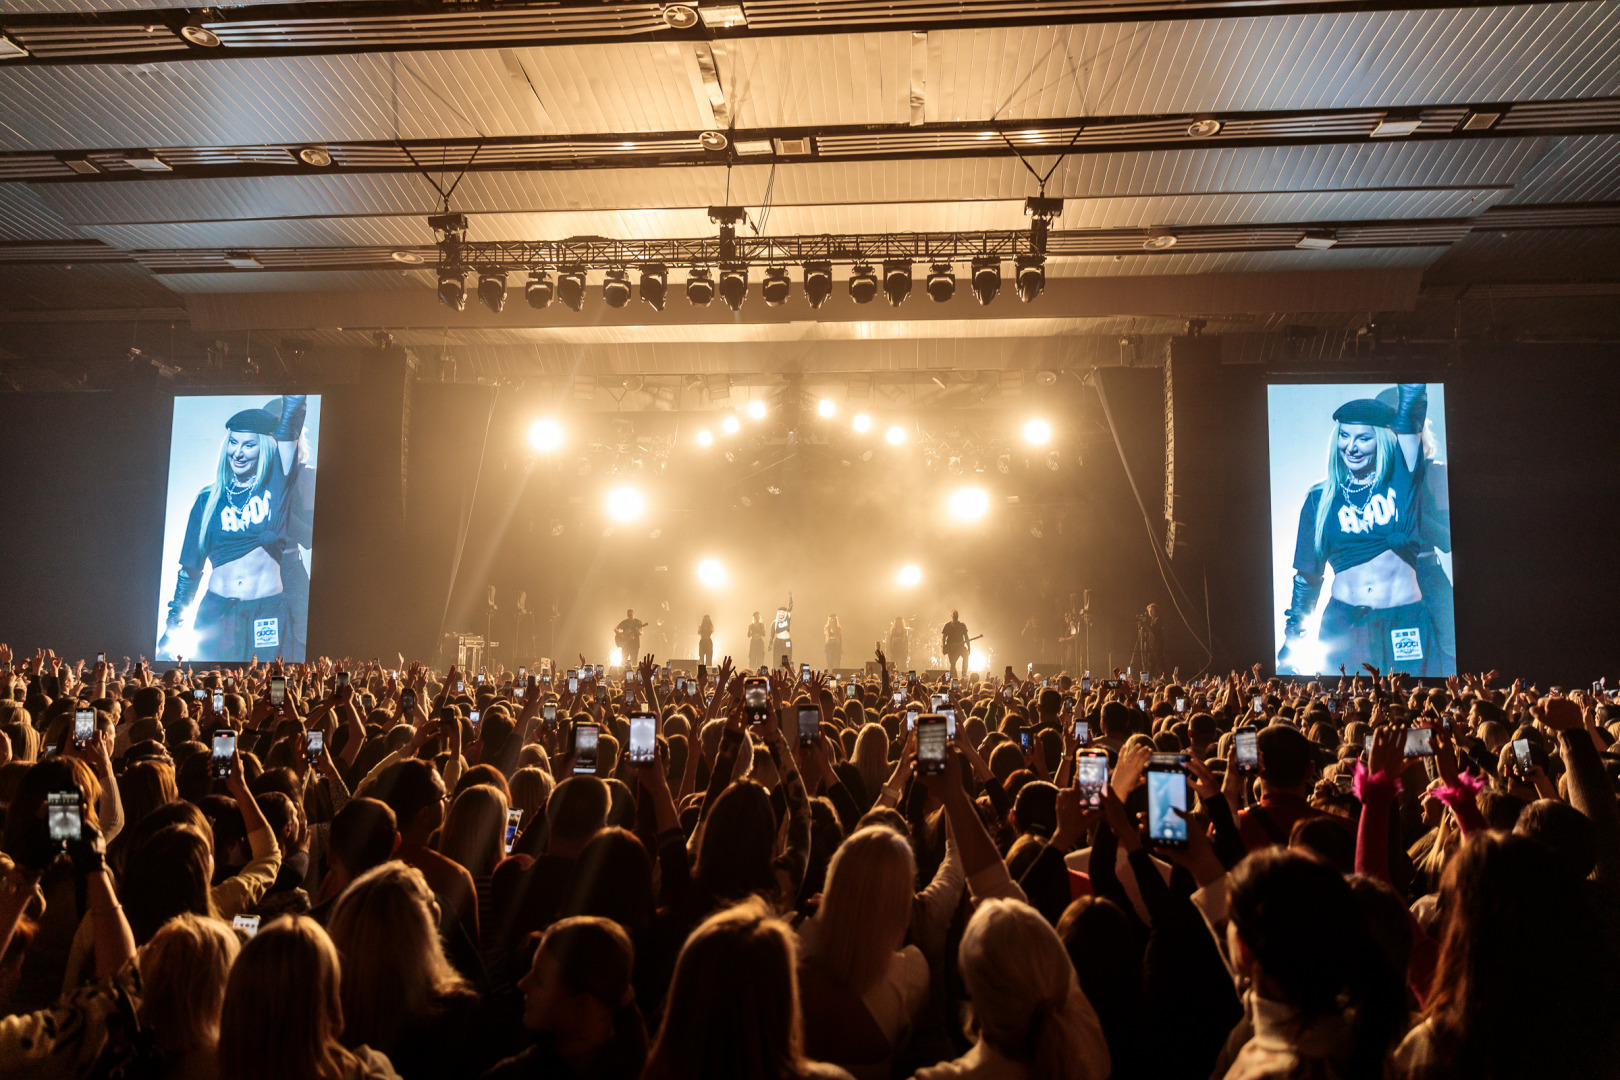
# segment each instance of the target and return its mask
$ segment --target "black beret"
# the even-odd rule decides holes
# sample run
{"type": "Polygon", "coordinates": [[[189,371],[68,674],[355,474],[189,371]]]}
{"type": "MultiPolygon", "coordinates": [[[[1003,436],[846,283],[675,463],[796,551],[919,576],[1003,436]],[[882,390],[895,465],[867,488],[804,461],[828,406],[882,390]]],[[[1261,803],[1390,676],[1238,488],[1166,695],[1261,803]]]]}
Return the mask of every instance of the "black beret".
{"type": "Polygon", "coordinates": [[[266,410],[256,408],[239,411],[228,420],[226,426],[228,430],[260,433],[268,435],[274,433],[278,419],[266,410]]]}
{"type": "Polygon", "coordinates": [[[1395,410],[1387,405],[1377,400],[1364,398],[1350,401],[1340,406],[1332,416],[1335,421],[1384,427],[1392,427],[1395,419],[1395,410]]]}

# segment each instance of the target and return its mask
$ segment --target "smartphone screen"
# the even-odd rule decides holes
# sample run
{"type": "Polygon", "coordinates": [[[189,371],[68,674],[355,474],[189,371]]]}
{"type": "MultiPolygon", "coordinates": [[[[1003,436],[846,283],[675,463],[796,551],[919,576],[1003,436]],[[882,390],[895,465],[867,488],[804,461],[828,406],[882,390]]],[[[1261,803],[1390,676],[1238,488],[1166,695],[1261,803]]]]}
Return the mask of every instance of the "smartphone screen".
{"type": "Polygon", "coordinates": [[[1252,729],[1239,729],[1234,736],[1237,766],[1241,773],[1251,773],[1257,771],[1259,764],[1257,741],[1257,732],[1252,729]]]}
{"type": "Polygon", "coordinates": [[[1089,722],[1084,719],[1076,719],[1074,722],[1074,738],[1076,742],[1084,743],[1090,741],[1089,726],[1089,722]]]}
{"type": "Polygon", "coordinates": [[[1251,705],[1252,712],[1259,715],[1263,710],[1263,700],[1261,696],[1257,695],[1252,698],[1251,705]]]}
{"type": "Polygon", "coordinates": [[[653,764],[656,760],[656,732],[657,718],[652,712],[639,711],[632,714],[629,719],[629,762],[636,766],[645,766],[653,764]]]}
{"type": "Polygon", "coordinates": [[[801,663],[800,672],[800,682],[809,682],[810,670],[808,663],[801,663]]]}
{"type": "Polygon", "coordinates": [[[216,778],[225,778],[230,775],[232,760],[237,748],[237,734],[234,730],[224,729],[214,732],[212,744],[212,775],[216,778]]]}
{"type": "Polygon", "coordinates": [[[894,691],[892,696],[893,700],[893,704],[897,707],[903,704],[904,700],[904,692],[899,690],[894,691]]]}
{"type": "Polygon", "coordinates": [[[307,761],[312,764],[319,762],[324,750],[324,732],[320,730],[312,730],[307,733],[305,751],[307,761]]]}
{"type": "Polygon", "coordinates": [[[1088,675],[1083,677],[1080,684],[1082,693],[1089,693],[1091,689],[1091,677],[1088,675]]]}
{"type": "Polygon", "coordinates": [[[481,711],[475,709],[470,711],[468,719],[471,726],[476,735],[481,718],[481,711]]]}
{"type": "Polygon", "coordinates": [[[518,670],[518,680],[521,681],[527,678],[527,670],[525,666],[520,666],[518,670]]]}
{"type": "Polygon", "coordinates": [[[949,706],[949,699],[948,695],[942,694],[933,694],[930,700],[930,710],[937,713],[941,712],[949,706]]]}
{"type": "Polygon", "coordinates": [[[49,838],[58,844],[80,839],[82,830],[81,794],[76,791],[66,792],[49,792],[47,798],[49,838]]]}
{"type": "Polygon", "coordinates": [[[846,696],[849,698],[855,698],[857,691],[857,685],[853,682],[847,686],[847,691],[846,696]]]}
{"type": "Polygon", "coordinates": [[[919,714],[918,710],[914,709],[908,709],[906,715],[906,728],[907,732],[914,730],[916,725],[919,714]]]}
{"type": "Polygon", "coordinates": [[[345,688],[351,686],[352,682],[351,673],[345,671],[336,673],[336,682],[335,684],[337,688],[345,688]]]}
{"type": "Polygon", "coordinates": [[[1185,697],[1177,697],[1175,700],[1175,709],[1177,713],[1185,713],[1186,700],[1185,697]]]}
{"type": "Polygon", "coordinates": [[[548,724],[555,722],[557,714],[557,705],[548,702],[543,709],[543,721],[548,724]]]}
{"type": "Polygon", "coordinates": [[[609,696],[608,687],[604,684],[598,684],[597,689],[596,698],[599,703],[607,703],[609,696]]]}
{"type": "Polygon", "coordinates": [[[798,711],[799,744],[805,748],[814,745],[820,734],[820,708],[801,706],[798,711]]]}
{"type": "Polygon", "coordinates": [[[1019,739],[1020,745],[1025,753],[1029,753],[1032,749],[1033,736],[1031,730],[1027,728],[1022,728],[1019,734],[1019,739]]]}
{"type": "Polygon", "coordinates": [[[75,745],[82,748],[88,746],[95,736],[96,732],[95,712],[90,709],[77,709],[75,713],[73,741],[75,745]]]}
{"type": "Polygon", "coordinates": [[[1187,842],[1187,822],[1176,811],[1186,811],[1188,806],[1187,791],[1187,776],[1179,764],[1156,762],[1151,763],[1147,773],[1148,793],[1148,836],[1154,845],[1164,847],[1185,847],[1187,842]]]}
{"type": "Polygon", "coordinates": [[[513,808],[508,810],[504,839],[504,852],[510,856],[522,820],[523,810],[513,808]]]}
{"type": "Polygon", "coordinates": [[[97,652],[96,662],[99,664],[104,664],[106,660],[106,654],[103,652],[97,652]]]}
{"type": "Polygon", "coordinates": [[[1529,740],[1525,738],[1514,739],[1512,744],[1517,768],[1521,777],[1527,776],[1533,764],[1529,740]]]}
{"type": "Polygon", "coordinates": [[[675,682],[676,691],[679,693],[685,693],[687,689],[687,679],[683,676],[677,678],[675,682]]]}
{"type": "Polygon", "coordinates": [[[400,696],[401,709],[407,711],[414,708],[416,703],[416,697],[414,691],[409,689],[402,690],[400,696]]]}
{"type": "Polygon", "coordinates": [[[456,691],[459,695],[465,692],[465,684],[464,680],[458,680],[456,686],[456,691]]]}
{"type": "Polygon", "coordinates": [[[281,706],[285,701],[286,678],[280,675],[271,677],[270,684],[270,700],[272,705],[281,706]]]}
{"type": "Polygon", "coordinates": [[[215,690],[212,695],[212,708],[216,713],[223,712],[224,706],[224,695],[222,690],[215,690]]]}
{"type": "Polygon", "coordinates": [[[763,723],[768,716],[769,704],[769,682],[766,676],[753,676],[744,679],[744,704],[747,715],[748,722],[754,724],[763,723]]]}
{"type": "Polygon", "coordinates": [[[1434,752],[1432,742],[1433,730],[1426,727],[1412,727],[1407,729],[1404,756],[1408,758],[1421,757],[1432,757],[1434,752]]]}
{"type": "Polygon", "coordinates": [[[1149,701],[1145,698],[1138,698],[1138,704],[1139,710],[1145,712],[1149,711],[1149,701]]]}
{"type": "Polygon", "coordinates": [[[946,721],[946,735],[948,739],[954,739],[956,736],[956,712],[954,708],[944,708],[937,711],[944,716],[946,721]]]}
{"type": "Polygon", "coordinates": [[[576,675],[570,674],[567,682],[569,694],[578,694],[579,682],[576,675]]]}
{"type": "Polygon", "coordinates": [[[1083,804],[1090,808],[1100,808],[1103,803],[1103,794],[1108,781],[1108,769],[1106,752],[1093,751],[1077,753],[1075,760],[1075,783],[1081,794],[1083,804]]]}
{"type": "Polygon", "coordinates": [[[574,747],[575,755],[574,772],[582,774],[595,775],[599,729],[595,724],[581,723],[574,728],[574,747]]]}
{"type": "Polygon", "coordinates": [[[234,916],[232,922],[233,928],[241,931],[251,938],[258,932],[261,922],[261,916],[239,914],[234,916]]]}
{"type": "Polygon", "coordinates": [[[939,775],[944,771],[947,736],[945,717],[937,713],[918,716],[917,725],[917,757],[918,771],[925,775],[939,775]]]}

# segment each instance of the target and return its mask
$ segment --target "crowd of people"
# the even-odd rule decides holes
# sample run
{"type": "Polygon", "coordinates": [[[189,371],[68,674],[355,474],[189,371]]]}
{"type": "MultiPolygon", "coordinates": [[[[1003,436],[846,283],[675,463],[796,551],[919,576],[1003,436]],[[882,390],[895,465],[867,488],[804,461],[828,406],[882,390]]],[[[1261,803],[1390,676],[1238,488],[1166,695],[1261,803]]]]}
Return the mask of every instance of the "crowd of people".
{"type": "Polygon", "coordinates": [[[1266,678],[1261,670],[1187,678],[973,676],[927,684],[877,661],[853,682],[815,671],[674,670],[647,657],[629,673],[579,666],[469,672],[378,661],[170,668],[17,656],[0,645],[0,1077],[448,1078],[639,1080],[1298,1078],[1596,1077],[1620,1075],[1620,949],[1615,940],[1620,857],[1620,709],[1600,687],[1567,693],[1485,674],[1419,684],[1371,669],[1320,680],[1266,678]]]}

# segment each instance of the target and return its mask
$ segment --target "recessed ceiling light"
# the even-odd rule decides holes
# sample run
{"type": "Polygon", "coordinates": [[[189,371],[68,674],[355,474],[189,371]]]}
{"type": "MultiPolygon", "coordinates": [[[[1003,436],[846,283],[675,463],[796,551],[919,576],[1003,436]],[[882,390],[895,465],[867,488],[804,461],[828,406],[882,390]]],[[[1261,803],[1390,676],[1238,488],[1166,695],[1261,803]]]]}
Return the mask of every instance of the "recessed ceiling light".
{"type": "Polygon", "coordinates": [[[204,47],[213,48],[221,45],[221,39],[212,31],[202,26],[186,25],[181,28],[180,32],[182,37],[193,44],[204,47]]]}
{"type": "Polygon", "coordinates": [[[1503,114],[1501,111],[1493,111],[1475,110],[1468,116],[1461,126],[1462,130],[1472,131],[1477,130],[1485,130],[1491,128],[1503,114]]]}
{"type": "Polygon", "coordinates": [[[225,261],[229,266],[239,269],[257,269],[262,268],[262,263],[250,253],[237,251],[225,253],[225,261]]]}
{"type": "Polygon", "coordinates": [[[1422,121],[1418,119],[1400,119],[1396,120],[1386,119],[1380,122],[1371,133],[1371,137],[1378,138],[1407,136],[1415,132],[1420,126],[1422,121]]]}
{"type": "Polygon", "coordinates": [[[712,29],[723,29],[748,25],[746,16],[742,4],[719,4],[699,8],[698,13],[706,27],[712,29]]]}
{"type": "Polygon", "coordinates": [[[692,7],[684,4],[672,4],[663,8],[662,16],[667,26],[673,29],[682,30],[692,28],[698,21],[698,14],[692,7]]]}
{"type": "Polygon", "coordinates": [[[65,165],[77,174],[86,175],[99,173],[100,169],[93,163],[86,159],[69,159],[64,161],[65,165]]]}
{"type": "Polygon", "coordinates": [[[738,140],[735,145],[737,153],[741,155],[767,155],[772,153],[774,148],[771,139],[759,139],[757,140],[738,140]]]}
{"type": "Polygon", "coordinates": [[[1145,250],[1156,251],[1166,250],[1176,245],[1178,238],[1170,233],[1149,237],[1142,245],[1145,250]]]}
{"type": "Polygon", "coordinates": [[[7,37],[0,35],[0,59],[7,59],[30,56],[27,49],[17,44],[7,37]]]}
{"type": "Polygon", "coordinates": [[[1337,241],[1336,235],[1331,232],[1323,231],[1312,233],[1305,233],[1295,245],[1297,249],[1311,250],[1327,250],[1336,245],[1337,241]]]}
{"type": "Polygon", "coordinates": [[[1187,133],[1190,137],[1205,138],[1213,136],[1219,133],[1223,126],[1221,121],[1211,118],[1205,118],[1194,122],[1188,126],[1187,133]]]}
{"type": "Polygon", "coordinates": [[[154,155],[132,155],[123,159],[128,166],[139,171],[156,173],[172,171],[171,166],[161,160],[154,155]]]}
{"type": "Polygon", "coordinates": [[[412,265],[420,265],[425,261],[423,256],[413,251],[403,249],[392,251],[391,258],[395,261],[403,264],[412,265]]]}
{"type": "Polygon", "coordinates": [[[298,152],[299,158],[309,165],[317,167],[329,166],[332,162],[331,154],[323,147],[305,147],[298,152]]]}
{"type": "Polygon", "coordinates": [[[730,144],[726,135],[718,131],[705,131],[700,136],[699,141],[703,149],[713,152],[722,151],[730,144]]]}

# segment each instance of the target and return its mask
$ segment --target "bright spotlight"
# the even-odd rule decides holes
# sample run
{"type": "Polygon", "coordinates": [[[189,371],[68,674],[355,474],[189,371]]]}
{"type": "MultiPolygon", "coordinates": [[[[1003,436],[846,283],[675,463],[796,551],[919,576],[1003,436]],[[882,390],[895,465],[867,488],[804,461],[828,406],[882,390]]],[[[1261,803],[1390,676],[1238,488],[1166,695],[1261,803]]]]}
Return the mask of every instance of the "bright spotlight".
{"type": "Polygon", "coordinates": [[[1050,441],[1052,433],[1050,424],[1045,420],[1038,418],[1032,418],[1025,423],[1022,430],[1024,440],[1031,445],[1043,445],[1050,441]]]}
{"type": "Polygon", "coordinates": [[[736,434],[740,428],[740,422],[736,416],[732,415],[728,415],[722,420],[721,427],[723,433],[729,435],[736,434]]]}
{"type": "Polygon", "coordinates": [[[905,431],[900,425],[893,425],[888,428],[885,433],[885,440],[888,444],[896,446],[901,445],[905,440],[905,431]]]}
{"type": "Polygon", "coordinates": [[[712,433],[709,429],[700,429],[696,436],[696,441],[700,447],[707,447],[713,445],[714,437],[712,433]]]}
{"type": "Polygon", "coordinates": [[[837,409],[835,402],[828,398],[824,398],[819,401],[817,408],[818,415],[824,418],[830,418],[836,415],[837,409]]]}
{"type": "Polygon", "coordinates": [[[968,669],[973,672],[984,673],[988,667],[988,654],[982,650],[977,650],[970,654],[968,661],[968,669]]]}
{"type": "Polygon", "coordinates": [[[987,514],[989,507],[989,495],[981,488],[967,487],[958,489],[950,494],[947,505],[951,517],[958,521],[967,522],[979,520],[987,514]]]}
{"type": "Polygon", "coordinates": [[[921,568],[914,564],[909,564],[902,567],[899,571],[896,579],[898,584],[903,587],[909,588],[917,586],[922,581],[922,573],[921,568]]]}
{"type": "Polygon", "coordinates": [[[754,420],[762,420],[766,415],[767,411],[767,407],[764,401],[759,400],[749,402],[746,410],[749,417],[754,420]]]}
{"type": "Polygon", "coordinates": [[[639,490],[626,484],[612,488],[607,494],[605,506],[608,514],[613,520],[620,522],[629,522],[637,520],[644,515],[646,507],[645,498],[639,490]]]}
{"type": "Polygon", "coordinates": [[[862,413],[855,415],[852,419],[852,426],[855,431],[862,434],[867,433],[872,428],[872,420],[869,415],[862,413]]]}
{"type": "Polygon", "coordinates": [[[622,667],[623,663],[623,653],[621,647],[614,647],[610,650],[609,657],[609,667],[616,668],[622,667]]]}
{"type": "Polygon", "coordinates": [[[542,453],[549,453],[559,448],[563,441],[563,430],[556,421],[548,418],[541,418],[532,424],[528,432],[528,440],[533,449],[542,453]]]}
{"type": "Polygon", "coordinates": [[[707,558],[700,561],[697,567],[697,575],[700,581],[705,587],[713,589],[723,586],[727,579],[727,573],[724,566],[717,558],[707,558]]]}

